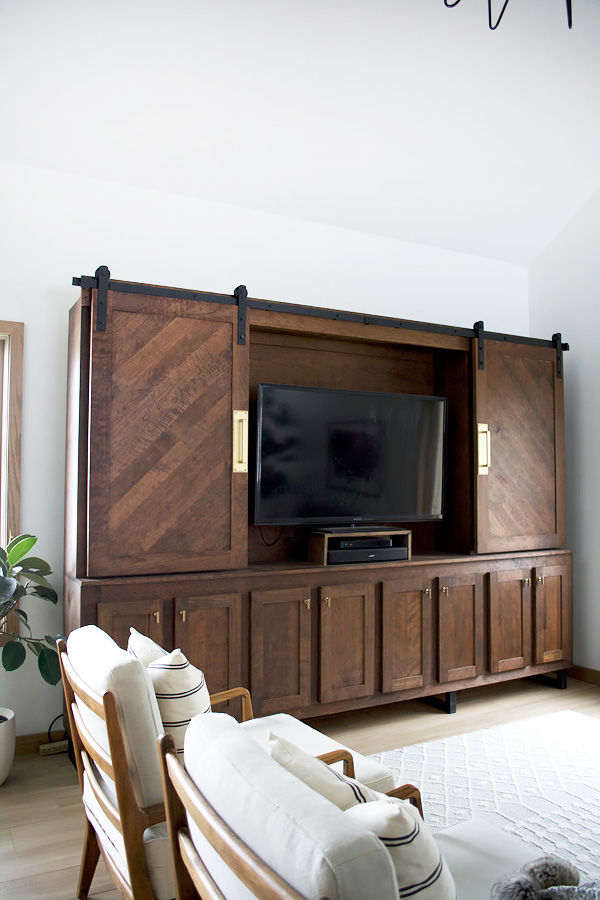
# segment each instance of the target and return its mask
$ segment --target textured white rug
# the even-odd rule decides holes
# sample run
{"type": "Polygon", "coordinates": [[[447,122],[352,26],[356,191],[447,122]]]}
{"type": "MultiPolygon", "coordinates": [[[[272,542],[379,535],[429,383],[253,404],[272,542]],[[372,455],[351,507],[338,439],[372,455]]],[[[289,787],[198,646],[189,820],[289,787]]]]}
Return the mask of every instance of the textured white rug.
{"type": "Polygon", "coordinates": [[[600,878],[600,720],[570,711],[565,711],[373,755],[397,774],[401,783],[413,783],[420,787],[426,820],[434,831],[467,819],[478,818],[488,820],[539,849],[540,856],[549,853],[568,859],[580,870],[582,882],[600,878]]]}

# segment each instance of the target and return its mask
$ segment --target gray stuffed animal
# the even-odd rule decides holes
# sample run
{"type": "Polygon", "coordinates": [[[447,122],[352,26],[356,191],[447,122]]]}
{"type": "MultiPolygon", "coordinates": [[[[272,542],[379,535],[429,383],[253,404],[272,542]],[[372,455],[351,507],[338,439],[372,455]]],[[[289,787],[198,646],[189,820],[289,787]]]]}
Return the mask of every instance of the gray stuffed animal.
{"type": "Polygon", "coordinates": [[[600,900],[600,881],[591,882],[585,885],[579,885],[579,874],[576,868],[568,862],[556,857],[543,857],[525,865],[519,872],[500,879],[492,886],[490,900],[600,900]]]}

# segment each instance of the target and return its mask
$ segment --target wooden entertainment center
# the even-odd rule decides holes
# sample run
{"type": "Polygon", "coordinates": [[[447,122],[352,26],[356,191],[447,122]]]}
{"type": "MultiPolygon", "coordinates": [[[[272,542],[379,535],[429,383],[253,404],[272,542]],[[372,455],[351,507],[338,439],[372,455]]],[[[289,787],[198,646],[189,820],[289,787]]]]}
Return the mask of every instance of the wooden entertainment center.
{"type": "Polygon", "coordinates": [[[442,694],[451,699],[463,688],[538,674],[556,673],[557,684],[572,661],[572,553],[565,549],[564,426],[561,336],[546,340],[487,333],[481,323],[467,329],[250,299],[242,286],[229,296],[115,281],[103,266],[94,275],[74,279],[82,294],[70,315],[65,564],[65,629],[95,622],[124,646],[131,625],[169,649],[179,647],[206,675],[212,693],[240,684],[250,687],[256,714],[284,711],[305,717],[442,694]],[[409,560],[327,566],[309,555],[307,527],[254,527],[248,508],[254,465],[247,446],[259,382],[448,397],[446,514],[442,522],[387,524],[412,532],[409,560]]]}

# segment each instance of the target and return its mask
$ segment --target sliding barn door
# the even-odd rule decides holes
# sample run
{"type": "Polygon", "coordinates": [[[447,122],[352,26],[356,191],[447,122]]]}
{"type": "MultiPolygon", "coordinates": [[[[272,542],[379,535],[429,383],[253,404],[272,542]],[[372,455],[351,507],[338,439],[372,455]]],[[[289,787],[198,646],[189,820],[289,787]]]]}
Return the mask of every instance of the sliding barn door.
{"type": "Polygon", "coordinates": [[[90,381],[89,482],[88,513],[89,521],[88,576],[101,576],[196,571],[244,566],[247,558],[247,472],[233,472],[233,410],[247,410],[248,348],[237,343],[237,307],[224,304],[109,291],[106,332],[97,330],[93,290],[90,381]]]}

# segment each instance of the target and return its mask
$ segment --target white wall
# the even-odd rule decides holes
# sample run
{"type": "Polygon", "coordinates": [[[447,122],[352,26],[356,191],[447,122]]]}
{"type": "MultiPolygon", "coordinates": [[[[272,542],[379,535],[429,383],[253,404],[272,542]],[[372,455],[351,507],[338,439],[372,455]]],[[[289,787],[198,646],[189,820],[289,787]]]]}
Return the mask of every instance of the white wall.
{"type": "MultiPolygon", "coordinates": [[[[4,214],[0,221],[0,319],[25,322],[22,473],[22,530],[39,535],[38,552],[52,564],[56,589],[62,589],[65,406],[68,310],[77,299],[78,289],[71,286],[72,275],[93,274],[98,265],[108,265],[114,278],[228,293],[244,282],[251,296],[471,327],[476,320],[483,319],[488,330],[528,334],[527,269],[519,266],[360,233],[97,180],[11,164],[0,165],[0,192],[4,199],[4,214]]],[[[62,708],[59,690],[45,685],[30,662],[26,673],[0,673],[0,704],[16,709],[18,734],[43,732],[62,708]]],[[[62,631],[62,613],[49,607],[40,613],[38,604],[32,610],[34,628],[41,633],[62,631]]]]}
{"type": "Polygon", "coordinates": [[[574,570],[574,624],[575,664],[600,670],[600,555],[597,542],[600,537],[600,473],[599,464],[600,428],[600,354],[598,344],[600,333],[600,253],[600,190],[585,205],[530,268],[530,319],[533,334],[560,327],[564,340],[570,344],[571,351],[565,355],[565,396],[567,487],[567,545],[575,549],[574,570]]]}

